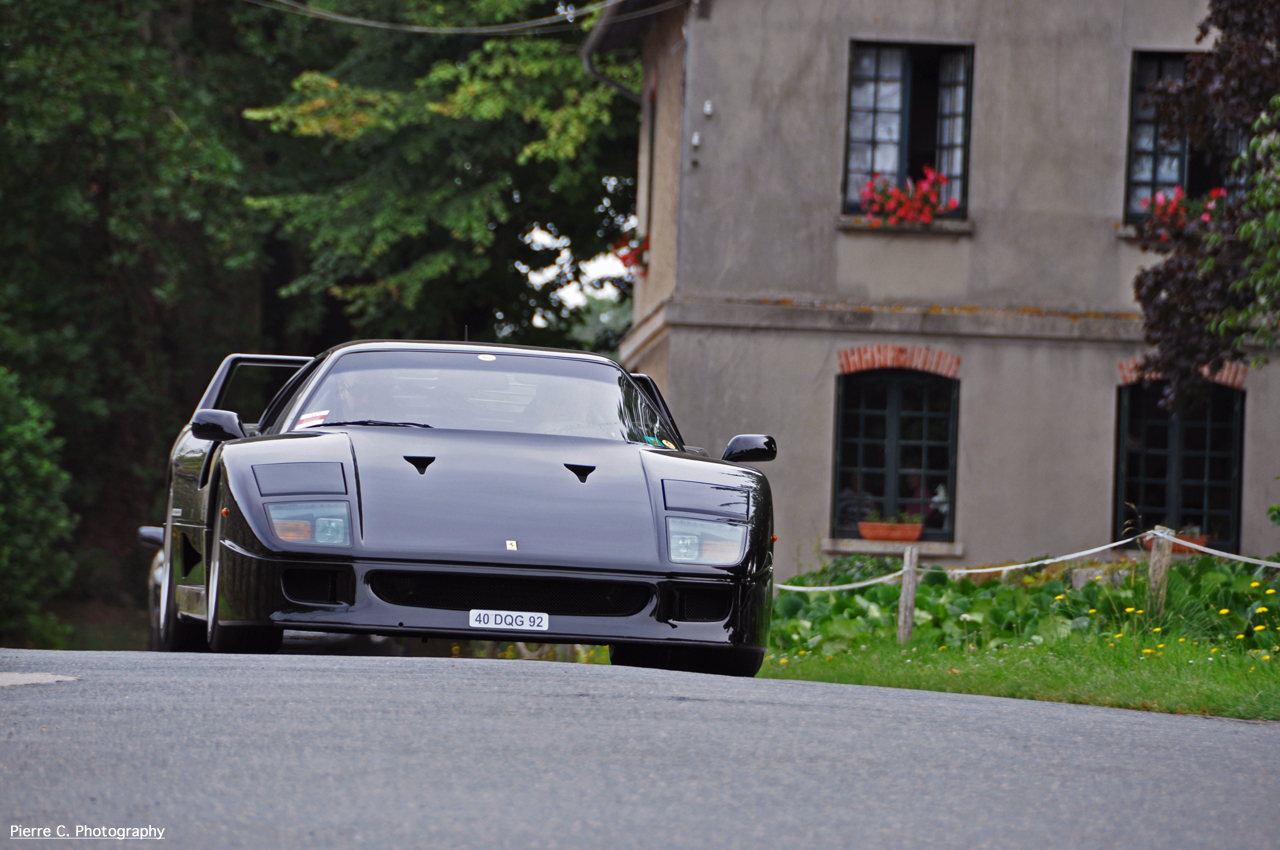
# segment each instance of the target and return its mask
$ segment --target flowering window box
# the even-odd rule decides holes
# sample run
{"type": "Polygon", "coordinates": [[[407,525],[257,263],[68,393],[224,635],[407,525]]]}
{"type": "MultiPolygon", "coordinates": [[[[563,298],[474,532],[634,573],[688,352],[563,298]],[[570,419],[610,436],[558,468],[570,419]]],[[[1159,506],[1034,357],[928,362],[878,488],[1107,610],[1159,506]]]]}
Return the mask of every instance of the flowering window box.
{"type": "Polygon", "coordinates": [[[861,521],[856,524],[862,539],[873,540],[911,542],[919,540],[923,529],[923,523],[872,522],[866,521],[861,521]]]}

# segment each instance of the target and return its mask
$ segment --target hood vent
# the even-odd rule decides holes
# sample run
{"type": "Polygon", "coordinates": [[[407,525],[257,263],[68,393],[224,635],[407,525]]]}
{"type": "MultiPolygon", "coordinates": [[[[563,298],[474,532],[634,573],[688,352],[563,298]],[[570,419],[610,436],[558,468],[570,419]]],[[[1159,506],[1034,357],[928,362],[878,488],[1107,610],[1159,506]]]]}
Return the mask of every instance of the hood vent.
{"type": "Polygon", "coordinates": [[[425,474],[426,469],[435,459],[435,457],[409,456],[404,456],[405,460],[412,464],[420,475],[425,474]]]}
{"type": "Polygon", "coordinates": [[[581,483],[586,483],[588,476],[597,468],[594,466],[567,464],[563,464],[566,468],[577,476],[581,483]]]}

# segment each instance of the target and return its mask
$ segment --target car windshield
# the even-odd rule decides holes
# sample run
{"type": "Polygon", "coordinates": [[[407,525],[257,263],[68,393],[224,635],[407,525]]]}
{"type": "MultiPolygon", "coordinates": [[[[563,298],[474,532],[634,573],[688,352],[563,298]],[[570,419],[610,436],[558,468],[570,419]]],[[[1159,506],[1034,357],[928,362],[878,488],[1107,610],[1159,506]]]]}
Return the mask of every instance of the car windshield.
{"type": "Polygon", "coordinates": [[[610,365],[566,358],[498,353],[419,351],[374,351],[343,354],[319,384],[290,426],[295,430],[338,424],[386,425],[558,435],[641,442],[661,448],[677,449],[677,439],[649,400],[622,371],[610,365]]]}

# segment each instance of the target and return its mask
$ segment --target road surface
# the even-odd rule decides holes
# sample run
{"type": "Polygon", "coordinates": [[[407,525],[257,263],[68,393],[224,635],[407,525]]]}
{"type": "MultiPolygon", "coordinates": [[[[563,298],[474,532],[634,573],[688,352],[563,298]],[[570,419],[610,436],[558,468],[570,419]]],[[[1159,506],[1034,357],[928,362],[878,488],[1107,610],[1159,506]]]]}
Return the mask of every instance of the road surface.
{"type": "Polygon", "coordinates": [[[0,650],[0,817],[3,827],[158,827],[169,847],[390,848],[840,848],[1266,848],[1280,843],[1271,790],[1280,765],[1280,725],[959,695],[528,661],[305,655],[241,656],[0,650]],[[33,674],[47,674],[44,683],[3,685],[33,674]]]}

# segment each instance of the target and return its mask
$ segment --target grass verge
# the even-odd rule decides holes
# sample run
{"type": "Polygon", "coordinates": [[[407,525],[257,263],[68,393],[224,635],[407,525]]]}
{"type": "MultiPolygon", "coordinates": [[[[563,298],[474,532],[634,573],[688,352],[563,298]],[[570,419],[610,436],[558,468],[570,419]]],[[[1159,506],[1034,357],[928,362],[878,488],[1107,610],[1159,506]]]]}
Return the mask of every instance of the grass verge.
{"type": "Polygon", "coordinates": [[[903,649],[891,643],[877,641],[834,654],[796,650],[789,653],[771,652],[760,673],[761,677],[832,682],[1053,701],[1174,713],[1212,715],[1253,720],[1280,720],[1280,659],[1262,652],[1246,653],[1231,646],[1220,648],[1208,641],[1174,640],[1165,646],[1094,637],[1074,636],[1068,640],[1038,643],[1033,641],[967,651],[919,644],[903,649]]]}

